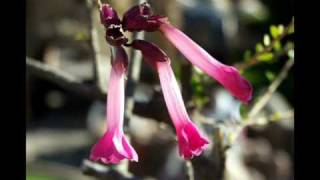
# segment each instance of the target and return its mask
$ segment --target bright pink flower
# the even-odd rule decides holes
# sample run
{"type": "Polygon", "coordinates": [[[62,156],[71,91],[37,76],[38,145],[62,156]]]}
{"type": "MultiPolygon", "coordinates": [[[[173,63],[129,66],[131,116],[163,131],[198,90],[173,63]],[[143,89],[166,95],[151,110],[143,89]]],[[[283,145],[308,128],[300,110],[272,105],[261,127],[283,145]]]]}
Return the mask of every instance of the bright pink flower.
{"type": "Polygon", "coordinates": [[[240,75],[237,69],[231,66],[228,66],[221,63],[214,58],[202,48],[191,39],[183,33],[183,32],[176,28],[167,21],[163,21],[163,23],[159,29],[164,35],[184,56],[194,65],[221,83],[224,87],[230,91],[232,95],[236,97],[245,103],[251,100],[252,94],[253,89],[250,83],[240,75]]]}
{"type": "Polygon", "coordinates": [[[164,52],[158,47],[154,44],[141,40],[133,40],[132,47],[136,49],[141,50],[143,55],[144,59],[150,64],[157,70],[165,101],[171,118],[175,127],[178,139],[179,147],[179,153],[183,158],[188,159],[194,156],[199,156],[202,152],[207,146],[209,142],[207,138],[201,135],[199,131],[190,119],[186,110],[180,91],[179,87],[176,80],[170,64],[170,60],[164,52]]]}
{"type": "Polygon", "coordinates": [[[107,130],[101,139],[94,146],[91,151],[90,159],[96,161],[100,161],[107,164],[111,163],[113,164],[118,163],[122,160],[126,158],[132,161],[138,161],[138,157],[136,152],[129,143],[124,134],[123,129],[124,107],[124,88],[125,82],[124,80],[128,63],[128,59],[126,54],[123,48],[120,46],[118,47],[114,47],[114,53],[115,55],[112,59],[112,67],[110,77],[108,93],[107,100],[107,130]]]}

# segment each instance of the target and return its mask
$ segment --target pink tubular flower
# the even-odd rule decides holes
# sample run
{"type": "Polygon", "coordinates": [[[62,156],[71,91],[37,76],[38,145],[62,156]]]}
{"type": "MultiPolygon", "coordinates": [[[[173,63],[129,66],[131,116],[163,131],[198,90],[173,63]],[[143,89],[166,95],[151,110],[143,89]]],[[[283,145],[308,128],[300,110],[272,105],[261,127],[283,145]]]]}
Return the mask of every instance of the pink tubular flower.
{"type": "Polygon", "coordinates": [[[237,69],[231,66],[228,66],[221,63],[214,58],[202,48],[182,32],[166,21],[163,22],[159,29],[164,35],[184,56],[194,65],[221,83],[224,87],[230,91],[232,95],[236,97],[242,101],[246,103],[251,100],[252,94],[253,89],[250,83],[240,75],[237,69]]]}
{"type": "Polygon", "coordinates": [[[136,49],[141,50],[143,55],[144,59],[150,64],[157,70],[165,101],[171,118],[175,127],[178,139],[179,147],[179,153],[183,158],[188,159],[194,156],[199,156],[202,152],[207,146],[209,142],[207,138],[201,135],[199,131],[190,119],[187,113],[180,91],[179,87],[176,80],[170,64],[170,60],[164,52],[160,48],[153,44],[142,40],[133,40],[132,47],[136,49]]]}
{"type": "Polygon", "coordinates": [[[107,100],[107,130],[103,136],[94,146],[91,151],[90,159],[96,161],[100,161],[107,164],[112,163],[112,164],[119,163],[123,159],[128,159],[132,161],[138,161],[138,157],[135,151],[129,143],[124,134],[122,127],[123,127],[124,105],[124,80],[127,67],[128,63],[128,59],[124,49],[120,46],[114,48],[114,56],[112,59],[112,68],[111,70],[107,100]]]}
{"type": "Polygon", "coordinates": [[[166,17],[158,15],[154,15],[148,3],[142,3],[142,4],[135,6],[126,12],[122,23],[125,30],[134,31],[138,31],[142,30],[149,31],[154,31],[158,30],[162,32],[167,39],[194,65],[215,79],[231,92],[231,94],[246,103],[251,100],[252,94],[252,87],[250,83],[240,75],[237,69],[231,66],[224,65],[218,61],[192,40],[181,31],[169,23],[166,17]]]}

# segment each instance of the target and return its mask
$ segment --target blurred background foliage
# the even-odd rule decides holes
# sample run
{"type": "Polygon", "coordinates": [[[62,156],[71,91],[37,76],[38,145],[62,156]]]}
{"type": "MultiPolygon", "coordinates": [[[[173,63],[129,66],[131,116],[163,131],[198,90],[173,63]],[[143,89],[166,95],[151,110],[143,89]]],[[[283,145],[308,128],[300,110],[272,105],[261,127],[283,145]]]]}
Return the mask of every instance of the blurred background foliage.
{"type": "MultiPolygon", "coordinates": [[[[258,103],[270,86],[277,78],[289,60],[294,60],[294,17],[292,0],[167,0],[161,1],[149,0],[154,12],[168,16],[170,21],[221,62],[237,67],[240,71],[254,86],[254,99],[247,105],[243,105],[228,94],[221,86],[198,69],[191,66],[173,46],[157,32],[145,34],[145,39],[159,45],[169,56],[174,66],[175,73],[181,85],[182,92],[188,111],[193,119],[211,138],[213,142],[207,153],[191,161],[193,166],[195,179],[280,180],[293,178],[292,140],[293,136],[293,117],[288,111],[293,111],[293,71],[290,70],[261,112],[255,118],[259,123],[250,126],[246,124],[251,110],[258,103]],[[239,138],[236,134],[238,125],[241,130],[239,138]],[[233,144],[234,139],[240,139],[238,143],[233,144]]],[[[105,104],[104,99],[87,98],[56,82],[50,80],[27,69],[26,85],[27,109],[27,180],[102,179],[113,179],[102,176],[84,176],[81,171],[85,172],[84,159],[88,157],[91,147],[104,131],[104,122],[105,104]]],[[[104,31],[98,20],[98,15],[91,0],[46,0],[27,0],[26,35],[27,42],[26,46],[27,56],[50,67],[61,70],[87,85],[102,84],[102,90],[107,88],[110,65],[110,55],[109,48],[104,39],[104,31]],[[92,27],[96,28],[97,40],[101,47],[97,55],[92,44],[93,36],[92,27]]],[[[149,67],[142,64],[138,82],[134,94],[135,105],[127,129],[132,143],[141,158],[140,163],[129,163],[129,172],[136,177],[147,177],[157,179],[190,179],[186,175],[190,169],[177,155],[175,136],[162,96],[157,77],[149,67]]],[[[130,7],[138,2],[134,0],[110,1],[120,16],[130,7]]],[[[128,167],[123,169],[122,165],[110,167],[115,170],[128,171],[128,167]]],[[[133,35],[127,33],[131,40],[133,35]]],[[[131,58],[133,52],[128,50],[131,58]]]]}

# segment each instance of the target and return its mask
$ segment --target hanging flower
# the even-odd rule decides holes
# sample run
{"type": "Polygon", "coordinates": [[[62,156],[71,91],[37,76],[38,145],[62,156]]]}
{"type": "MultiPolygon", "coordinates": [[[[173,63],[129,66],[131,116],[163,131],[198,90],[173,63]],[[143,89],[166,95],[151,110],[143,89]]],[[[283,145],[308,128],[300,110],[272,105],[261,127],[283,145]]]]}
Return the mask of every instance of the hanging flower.
{"type": "Polygon", "coordinates": [[[179,147],[179,153],[184,159],[189,159],[194,156],[198,156],[205,150],[209,143],[208,139],[202,135],[195,125],[190,119],[186,110],[177,81],[175,77],[171,66],[169,57],[156,45],[143,40],[133,40],[132,43],[127,43],[128,39],[124,35],[123,31],[160,31],[191,63],[202,70],[210,76],[218,81],[236,97],[242,101],[247,102],[251,99],[252,93],[252,87],[250,83],[242,77],[234,67],[225,65],[215,59],[181,31],[169,23],[166,17],[153,14],[148,3],[143,3],[133,7],[125,13],[122,22],[119,18],[116,11],[108,4],[101,5],[100,14],[101,22],[104,26],[106,30],[106,39],[109,44],[113,46],[112,66],[109,84],[107,104],[107,131],[94,147],[92,148],[90,158],[95,161],[100,161],[104,163],[118,163],[124,159],[128,159],[132,161],[138,161],[138,155],[127,140],[123,131],[124,101],[124,79],[128,64],[128,58],[122,45],[136,49],[141,51],[145,60],[158,74],[165,102],[176,131],[179,147]]]}
{"type": "Polygon", "coordinates": [[[118,47],[114,47],[114,56],[112,60],[112,66],[109,83],[110,83],[108,91],[107,102],[107,130],[103,136],[93,147],[91,151],[90,159],[96,161],[100,161],[107,164],[111,163],[113,164],[118,163],[122,160],[126,158],[132,161],[138,161],[138,157],[135,151],[129,143],[125,136],[123,131],[124,105],[124,80],[127,68],[128,63],[128,59],[124,49],[120,46],[118,47]]]}
{"type": "Polygon", "coordinates": [[[183,158],[188,159],[194,156],[199,156],[202,152],[207,146],[209,142],[207,138],[201,135],[199,131],[190,119],[186,110],[180,91],[178,84],[173,72],[170,64],[170,60],[166,54],[158,47],[154,44],[141,40],[133,40],[132,47],[141,51],[145,60],[154,67],[157,71],[162,89],[167,108],[175,128],[178,139],[179,147],[179,153],[183,158]]]}
{"type": "Polygon", "coordinates": [[[134,9],[144,9],[139,11],[130,10],[125,14],[134,14],[130,20],[129,23],[125,23],[125,25],[131,27],[130,24],[134,24],[133,28],[126,28],[130,31],[142,30],[151,31],[160,31],[191,63],[219,82],[234,96],[245,103],[251,100],[252,96],[253,89],[250,83],[245,79],[241,76],[237,69],[231,66],[225,65],[218,61],[196,43],[181,31],[177,28],[170,24],[167,18],[158,15],[154,15],[150,9],[150,7],[144,4],[142,4],[131,8],[134,9]],[[150,25],[154,28],[149,28],[150,25]],[[143,21],[139,19],[145,19],[143,21]],[[152,18],[152,21],[148,20],[152,18]]]}

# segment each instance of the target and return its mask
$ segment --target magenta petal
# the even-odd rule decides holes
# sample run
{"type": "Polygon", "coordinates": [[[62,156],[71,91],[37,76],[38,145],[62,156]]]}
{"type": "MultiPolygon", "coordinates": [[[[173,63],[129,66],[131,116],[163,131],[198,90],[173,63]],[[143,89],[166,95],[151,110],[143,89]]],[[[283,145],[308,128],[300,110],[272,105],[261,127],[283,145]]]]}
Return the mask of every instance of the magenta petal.
{"type": "Polygon", "coordinates": [[[162,23],[160,20],[165,19],[163,16],[157,15],[153,15],[149,4],[145,2],[145,3],[140,4],[135,6],[130,9],[124,14],[122,23],[123,27],[124,30],[135,31],[139,31],[144,30],[150,32],[158,30],[158,29],[162,23]]]}
{"type": "Polygon", "coordinates": [[[105,26],[106,32],[106,39],[110,45],[117,46],[119,46],[126,43],[128,40],[124,35],[121,30],[121,22],[118,16],[116,11],[108,4],[103,4],[100,10],[100,15],[101,23],[105,26]]]}
{"type": "Polygon", "coordinates": [[[106,28],[106,39],[109,44],[115,46],[120,46],[126,43],[128,40],[121,31],[121,27],[119,26],[108,26],[110,27],[106,28]]]}
{"type": "Polygon", "coordinates": [[[199,130],[195,126],[190,119],[185,108],[181,94],[178,85],[171,67],[169,61],[164,62],[157,62],[157,66],[162,90],[169,113],[172,120],[176,129],[178,139],[179,147],[179,153],[183,158],[188,159],[194,156],[199,156],[202,152],[207,146],[209,142],[207,138],[200,134],[199,130]]]}
{"type": "Polygon", "coordinates": [[[178,131],[179,153],[183,158],[187,159],[192,158],[195,154],[195,156],[199,156],[206,147],[207,149],[208,144],[208,140],[200,135],[198,130],[197,129],[191,121],[186,121],[186,123],[185,124],[181,124],[178,131]]]}
{"type": "Polygon", "coordinates": [[[108,4],[102,4],[102,6],[100,10],[100,18],[101,22],[105,27],[109,27],[111,25],[120,25],[121,23],[121,22],[118,16],[116,11],[108,4]]]}
{"type": "Polygon", "coordinates": [[[91,151],[90,158],[95,161],[100,161],[107,164],[110,163],[115,164],[126,158],[132,161],[138,161],[138,157],[136,152],[128,142],[123,132],[124,104],[124,80],[127,67],[127,55],[122,47],[115,47],[113,52],[112,67],[110,76],[107,100],[107,126],[108,130],[100,140],[94,146],[91,151]]]}
{"type": "Polygon", "coordinates": [[[152,43],[142,40],[134,40],[131,45],[133,48],[141,51],[143,55],[144,60],[155,69],[156,69],[156,61],[168,61],[169,59],[165,52],[160,49],[159,47],[152,43]]]}
{"type": "Polygon", "coordinates": [[[223,85],[231,94],[239,99],[245,103],[251,100],[253,88],[249,82],[241,76],[237,69],[231,66],[224,65],[218,61],[209,54],[202,48],[182,32],[167,22],[164,21],[162,25],[161,25],[159,29],[165,36],[185,57],[194,65],[215,79],[223,85]]]}
{"type": "Polygon", "coordinates": [[[95,144],[91,151],[90,159],[95,161],[99,161],[104,163],[107,164],[115,164],[126,158],[132,161],[138,161],[138,157],[135,151],[132,147],[127,141],[126,137],[121,132],[117,134],[113,133],[109,131],[105,133],[105,135],[97,142],[99,143],[95,144]]]}

